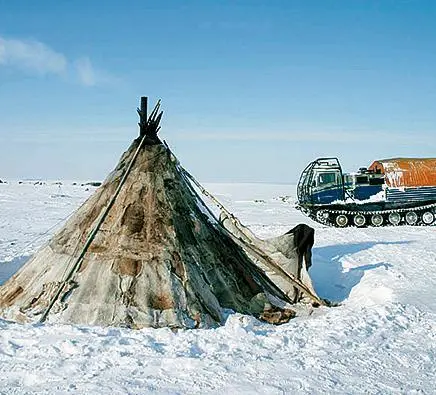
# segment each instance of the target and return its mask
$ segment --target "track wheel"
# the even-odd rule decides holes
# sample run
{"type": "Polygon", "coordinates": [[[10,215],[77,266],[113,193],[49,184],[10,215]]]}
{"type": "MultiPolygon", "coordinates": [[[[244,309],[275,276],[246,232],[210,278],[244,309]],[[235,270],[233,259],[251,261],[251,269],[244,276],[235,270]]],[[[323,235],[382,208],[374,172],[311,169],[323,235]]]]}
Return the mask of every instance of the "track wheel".
{"type": "Polygon", "coordinates": [[[342,213],[335,218],[335,222],[338,227],[346,227],[348,223],[348,217],[342,213]]]}
{"type": "Polygon", "coordinates": [[[383,222],[383,218],[382,215],[378,214],[373,214],[371,217],[371,224],[376,227],[381,226],[383,222]]]}
{"type": "Polygon", "coordinates": [[[353,218],[353,220],[354,224],[358,227],[361,227],[365,225],[366,219],[363,214],[355,214],[353,218]]]}
{"type": "Polygon", "coordinates": [[[426,225],[428,225],[432,224],[435,218],[433,213],[429,211],[427,211],[422,214],[422,222],[426,225]]]}
{"type": "Polygon", "coordinates": [[[400,221],[401,221],[401,217],[399,213],[393,212],[389,214],[388,219],[391,224],[395,226],[399,225],[400,221]]]}
{"type": "Polygon", "coordinates": [[[405,216],[405,220],[408,225],[414,225],[417,223],[418,219],[418,215],[413,211],[409,211],[411,212],[407,212],[405,216]]]}

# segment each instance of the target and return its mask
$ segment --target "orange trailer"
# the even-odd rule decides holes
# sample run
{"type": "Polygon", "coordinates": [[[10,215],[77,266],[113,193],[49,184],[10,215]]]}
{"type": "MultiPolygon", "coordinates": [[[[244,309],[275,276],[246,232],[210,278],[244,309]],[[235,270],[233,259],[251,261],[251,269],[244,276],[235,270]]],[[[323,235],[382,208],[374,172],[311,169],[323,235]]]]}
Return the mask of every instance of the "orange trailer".
{"type": "Polygon", "coordinates": [[[403,187],[421,187],[436,186],[436,158],[394,158],[390,159],[384,159],[373,162],[368,169],[377,173],[385,174],[385,182],[388,187],[400,188],[403,187]]]}

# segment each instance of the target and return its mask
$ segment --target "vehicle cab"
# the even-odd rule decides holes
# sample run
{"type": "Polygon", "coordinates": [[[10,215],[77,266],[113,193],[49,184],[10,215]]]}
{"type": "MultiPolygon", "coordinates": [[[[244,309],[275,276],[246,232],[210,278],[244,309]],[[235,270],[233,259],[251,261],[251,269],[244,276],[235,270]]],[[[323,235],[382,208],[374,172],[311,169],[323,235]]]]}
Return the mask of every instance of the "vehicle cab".
{"type": "Polygon", "coordinates": [[[319,158],[309,164],[303,172],[300,178],[297,188],[297,194],[300,205],[327,204],[344,199],[344,184],[342,170],[337,158],[319,158]]]}
{"type": "Polygon", "coordinates": [[[361,168],[355,173],[347,173],[343,174],[340,164],[337,158],[319,158],[309,164],[303,172],[300,178],[297,189],[297,193],[299,205],[303,207],[313,205],[327,205],[336,202],[343,202],[348,198],[354,201],[369,199],[385,189],[385,176],[378,171],[361,168]]]}

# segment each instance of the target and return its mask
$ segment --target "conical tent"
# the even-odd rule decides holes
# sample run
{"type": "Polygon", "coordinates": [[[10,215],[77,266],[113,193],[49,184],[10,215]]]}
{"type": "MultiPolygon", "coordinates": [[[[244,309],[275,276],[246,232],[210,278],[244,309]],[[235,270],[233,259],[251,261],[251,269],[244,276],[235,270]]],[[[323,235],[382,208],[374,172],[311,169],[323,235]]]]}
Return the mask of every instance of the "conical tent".
{"type": "MultiPolygon", "coordinates": [[[[294,311],[283,307],[286,303],[298,301],[308,294],[304,289],[307,284],[300,272],[307,273],[306,266],[292,241],[286,238],[290,245],[281,255],[297,262],[295,273],[286,273],[303,286],[291,294],[281,283],[276,285],[274,276],[265,272],[271,271],[271,258],[277,251],[266,251],[267,261],[245,249],[240,237],[213,217],[187,178],[186,173],[166,145],[161,143],[157,136],[162,113],[158,113],[159,104],[146,118],[146,99],[142,98],[140,135],[122,156],[118,164],[102,185],[77,211],[52,239],[0,289],[0,314],[5,318],[21,322],[34,322],[43,321],[105,326],[194,328],[215,326],[223,322],[228,310],[254,315],[277,323],[289,321],[294,311]]],[[[316,300],[316,295],[309,283],[309,291],[316,300]]]]}

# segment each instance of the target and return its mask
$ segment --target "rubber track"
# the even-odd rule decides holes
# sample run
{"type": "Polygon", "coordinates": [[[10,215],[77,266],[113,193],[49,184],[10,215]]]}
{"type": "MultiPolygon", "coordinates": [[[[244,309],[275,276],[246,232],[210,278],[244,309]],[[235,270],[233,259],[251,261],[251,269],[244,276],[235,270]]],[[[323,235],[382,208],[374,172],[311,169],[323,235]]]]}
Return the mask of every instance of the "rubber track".
{"type": "MultiPolygon", "coordinates": [[[[322,208],[314,211],[307,209],[308,213],[307,215],[313,220],[324,225],[334,226],[335,227],[342,228],[335,223],[336,222],[330,220],[330,216],[331,217],[335,215],[342,214],[352,216],[357,214],[368,215],[379,214],[383,216],[384,214],[409,212],[413,211],[417,213],[427,210],[436,209],[436,203],[434,203],[416,207],[403,208],[399,209],[377,210],[364,211],[356,210],[334,210],[326,208],[324,209],[322,208]],[[316,213],[321,211],[329,213],[329,218],[323,221],[319,219],[316,213]]],[[[406,223],[402,223],[402,222],[397,225],[393,225],[385,220],[379,227],[388,226],[394,226],[409,225],[406,223]]],[[[426,224],[421,221],[418,224],[418,222],[414,225],[432,226],[436,225],[436,220],[431,224],[426,224]]],[[[343,228],[352,226],[356,226],[352,221],[348,221],[350,222],[345,226],[343,228]]],[[[369,222],[361,227],[376,227],[369,222]]],[[[436,216],[436,212],[432,212],[436,216]]]]}

